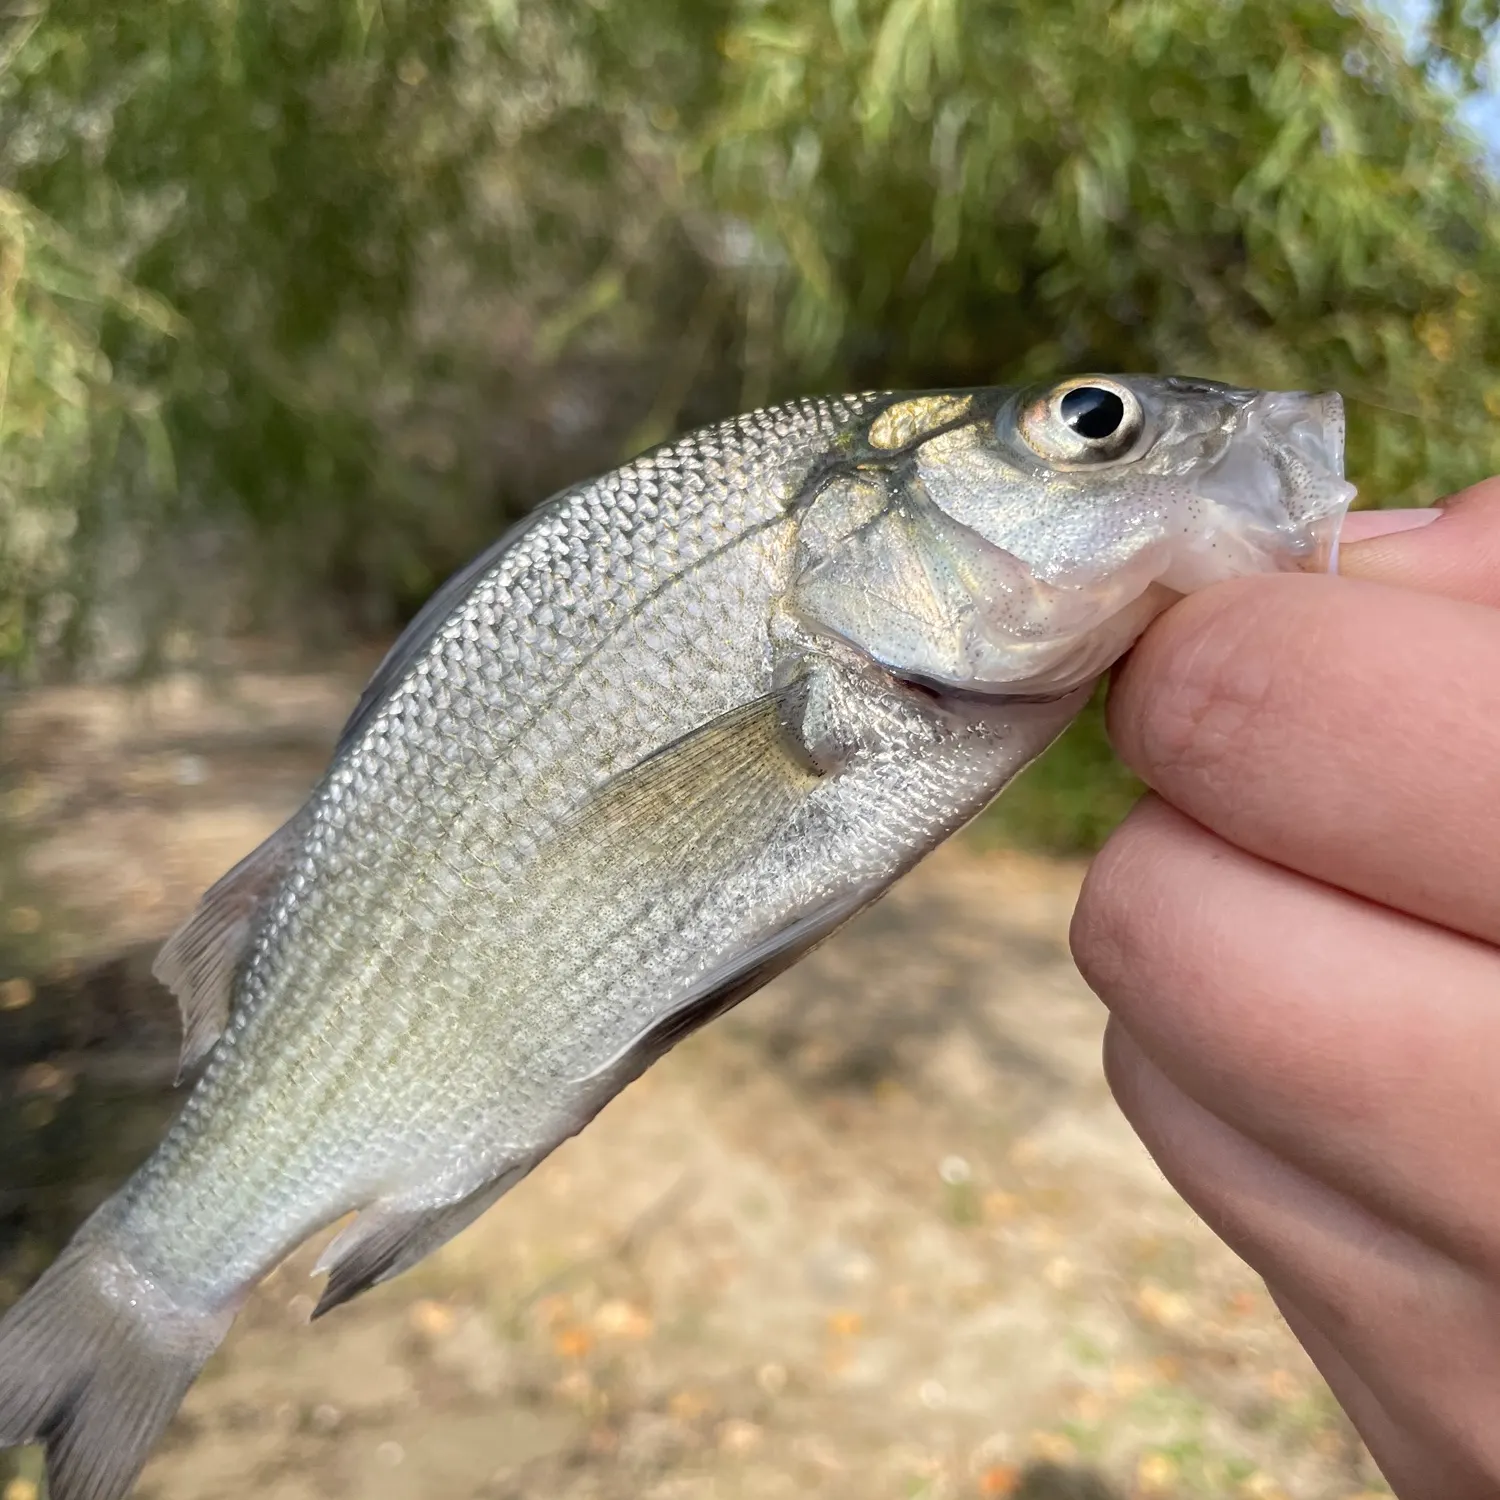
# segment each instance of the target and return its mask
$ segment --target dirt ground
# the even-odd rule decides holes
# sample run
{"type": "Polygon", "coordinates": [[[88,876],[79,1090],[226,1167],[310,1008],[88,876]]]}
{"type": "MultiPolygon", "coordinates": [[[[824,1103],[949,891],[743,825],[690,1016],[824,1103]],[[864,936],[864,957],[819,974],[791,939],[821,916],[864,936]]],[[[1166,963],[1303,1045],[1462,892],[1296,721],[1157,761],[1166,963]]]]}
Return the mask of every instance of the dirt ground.
{"type": "MultiPolygon", "coordinates": [[[[1254,1277],[1175,1198],[1112,1106],[1099,1069],[1102,1013],[1068,960],[1065,931],[1083,867],[957,842],[806,963],[676,1051],[471,1229],[417,1270],[310,1327],[312,1246],[268,1279],[189,1398],[140,1485],[146,1500],[685,1500],[1221,1497],[1352,1500],[1388,1492],[1254,1277]]],[[[0,974],[0,1260],[0,1300],[17,1292],[64,1230],[147,1148],[165,1116],[175,1041],[171,1002],[144,977],[152,947],[210,882],[292,810],[319,769],[368,661],[317,672],[240,671],[211,685],[184,677],[139,694],[93,687],[36,692],[6,707],[2,773],[11,838],[0,915],[8,973],[0,974]]],[[[30,1452],[0,1482],[2,1500],[36,1500],[40,1461],[30,1452]]]]}

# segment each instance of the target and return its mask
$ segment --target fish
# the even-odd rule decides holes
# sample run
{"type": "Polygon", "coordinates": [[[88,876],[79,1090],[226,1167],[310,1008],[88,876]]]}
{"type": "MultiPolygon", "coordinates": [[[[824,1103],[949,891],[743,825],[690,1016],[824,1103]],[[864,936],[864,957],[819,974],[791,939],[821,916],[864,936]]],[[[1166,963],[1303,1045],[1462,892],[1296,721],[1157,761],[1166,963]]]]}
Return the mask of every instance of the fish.
{"type": "Polygon", "coordinates": [[[1344,415],[1337,393],[1251,391],[1197,379],[1090,374],[1030,387],[875,393],[794,400],[693,432],[548,500],[435,593],[373,674],[308,801],[211,889],[159,953],[155,970],[182,1007],[185,1103],[154,1154],[85,1224],[0,1323],[0,1447],[43,1441],[54,1500],[119,1500],[256,1283],[303,1241],[353,1214],[323,1254],[317,1317],[413,1266],[471,1223],[668,1050],[799,960],[987,806],[1075,717],[1098,680],[1175,598],[1233,576],[1324,567],[1354,489],[1344,478],[1344,415]]]}

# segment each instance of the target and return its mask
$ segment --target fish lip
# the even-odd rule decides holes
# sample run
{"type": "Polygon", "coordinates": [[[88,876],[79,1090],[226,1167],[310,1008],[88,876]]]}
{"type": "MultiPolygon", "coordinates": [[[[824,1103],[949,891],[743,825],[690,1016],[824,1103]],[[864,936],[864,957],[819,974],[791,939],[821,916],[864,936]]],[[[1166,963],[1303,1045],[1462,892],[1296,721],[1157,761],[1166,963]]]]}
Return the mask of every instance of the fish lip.
{"type": "Polygon", "coordinates": [[[1286,441],[1297,448],[1310,463],[1342,478],[1344,470],[1346,425],[1343,401],[1339,392],[1262,392],[1248,405],[1251,410],[1259,408],[1266,422],[1286,441]]]}
{"type": "Polygon", "coordinates": [[[1322,509],[1305,519],[1299,545],[1288,558],[1292,570],[1322,572],[1332,570],[1336,563],[1338,536],[1349,508],[1358,492],[1345,476],[1347,426],[1343,398],[1335,391],[1303,395],[1305,418],[1295,419],[1284,432],[1285,439],[1310,464],[1321,471],[1329,488],[1322,509]]]}
{"type": "Polygon", "coordinates": [[[1223,518],[1223,528],[1239,556],[1233,574],[1280,571],[1325,571],[1332,565],[1340,526],[1358,490],[1344,478],[1346,424],[1342,397],[1336,392],[1258,392],[1244,407],[1218,458],[1194,485],[1198,499],[1214,507],[1223,518]]]}

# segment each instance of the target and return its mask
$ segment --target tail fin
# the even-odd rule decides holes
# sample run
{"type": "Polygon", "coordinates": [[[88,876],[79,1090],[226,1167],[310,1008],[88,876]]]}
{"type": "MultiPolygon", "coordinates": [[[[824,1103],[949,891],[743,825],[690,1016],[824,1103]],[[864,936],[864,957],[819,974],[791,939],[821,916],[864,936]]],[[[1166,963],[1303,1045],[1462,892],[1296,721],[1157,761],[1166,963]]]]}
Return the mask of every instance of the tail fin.
{"type": "Polygon", "coordinates": [[[127,1494],[191,1382],[228,1330],[234,1310],[201,1313],[181,1309],[119,1256],[99,1245],[75,1240],[0,1322],[0,1448],[38,1441],[46,1443],[49,1487],[53,1500],[118,1500],[127,1494]]]}

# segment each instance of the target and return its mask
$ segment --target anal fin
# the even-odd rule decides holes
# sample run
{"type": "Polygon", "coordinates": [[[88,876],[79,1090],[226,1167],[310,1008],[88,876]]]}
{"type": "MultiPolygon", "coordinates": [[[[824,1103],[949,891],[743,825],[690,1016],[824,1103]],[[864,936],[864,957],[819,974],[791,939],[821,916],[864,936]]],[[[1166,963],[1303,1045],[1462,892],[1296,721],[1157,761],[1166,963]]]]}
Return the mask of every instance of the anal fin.
{"type": "Polygon", "coordinates": [[[331,1242],[315,1268],[315,1274],[328,1272],[328,1280],[311,1317],[315,1319],[371,1288],[411,1268],[475,1221],[530,1170],[535,1160],[528,1158],[506,1168],[500,1175],[464,1197],[439,1205],[421,1205],[395,1200],[380,1200],[364,1208],[356,1219],[331,1242]]]}
{"type": "Polygon", "coordinates": [[[619,1052],[579,1080],[581,1084],[607,1081],[611,1096],[639,1076],[687,1036],[738,1005],[813,950],[882,894],[887,886],[883,884],[856,889],[820,905],[741,952],[727,956],[723,963],[699,980],[678,1002],[653,1020],[619,1052]]]}
{"type": "Polygon", "coordinates": [[[153,965],[153,973],[178,999],[183,1025],[183,1040],[178,1072],[179,1081],[210,1052],[228,1023],[234,982],[259,917],[282,880],[296,852],[300,820],[292,818],[205,892],[192,916],[161,946],[153,965]]]}

